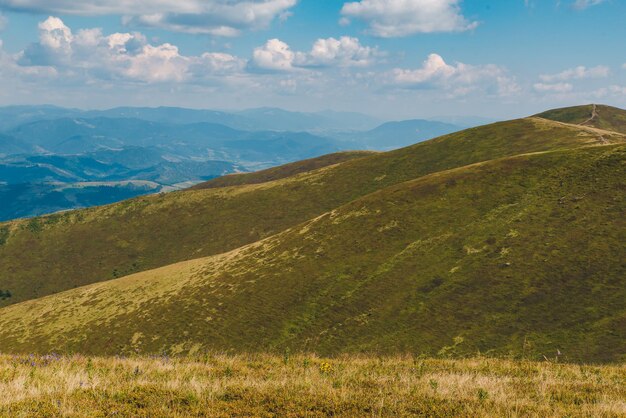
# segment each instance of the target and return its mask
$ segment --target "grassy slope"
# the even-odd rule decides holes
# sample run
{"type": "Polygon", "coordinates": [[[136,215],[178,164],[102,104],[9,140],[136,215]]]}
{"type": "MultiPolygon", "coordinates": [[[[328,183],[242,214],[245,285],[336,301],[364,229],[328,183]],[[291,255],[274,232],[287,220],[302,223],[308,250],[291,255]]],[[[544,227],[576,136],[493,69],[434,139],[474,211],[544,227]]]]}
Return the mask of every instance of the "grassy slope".
{"type": "Polygon", "coordinates": [[[599,134],[591,128],[570,126],[537,118],[530,118],[491,125],[456,133],[400,150],[352,160],[288,178],[262,184],[218,189],[188,191],[140,198],[104,207],[94,208],[29,220],[0,224],[0,290],[11,290],[13,298],[0,302],[0,306],[31,299],[96,282],[107,280],[189,259],[219,254],[268,237],[374,191],[428,174],[469,164],[522,153],[593,145],[608,141],[623,142],[624,138],[616,134],[599,134]]]}
{"type": "Polygon", "coordinates": [[[330,360],[309,356],[278,357],[265,355],[239,356],[208,355],[189,358],[156,358],[12,357],[0,356],[0,416],[92,417],[96,416],[179,417],[199,416],[312,417],[418,416],[425,417],[616,417],[626,415],[626,386],[622,384],[626,377],[626,369],[622,366],[597,367],[544,363],[502,361],[483,359],[455,360],[426,360],[414,358],[346,357],[330,360]]]}
{"type": "MultiPolygon", "coordinates": [[[[78,351],[97,354],[125,352],[192,352],[200,349],[273,350],[313,350],[323,354],[370,351],[386,353],[407,352],[446,355],[474,354],[478,351],[494,355],[523,355],[539,358],[561,351],[567,361],[623,361],[626,323],[624,276],[625,206],[623,173],[626,150],[625,145],[609,145],[512,157],[429,175],[378,191],[268,239],[222,255],[187,262],[4,308],[0,317],[0,347],[12,351],[78,351]]],[[[316,173],[321,182],[326,172],[316,173]]]]}
{"type": "Polygon", "coordinates": [[[374,155],[374,152],[362,151],[350,151],[325,155],[320,157],[296,162],[252,173],[233,174],[214,179],[197,185],[190,189],[197,190],[256,184],[287,178],[298,174],[312,171],[354,159],[374,155]]]}
{"type": "Polygon", "coordinates": [[[626,133],[626,111],[618,108],[602,105],[595,105],[596,111],[595,118],[593,112],[594,105],[586,105],[552,110],[536,115],[539,117],[566,123],[577,124],[584,124],[584,125],[617,132],[626,133]]]}

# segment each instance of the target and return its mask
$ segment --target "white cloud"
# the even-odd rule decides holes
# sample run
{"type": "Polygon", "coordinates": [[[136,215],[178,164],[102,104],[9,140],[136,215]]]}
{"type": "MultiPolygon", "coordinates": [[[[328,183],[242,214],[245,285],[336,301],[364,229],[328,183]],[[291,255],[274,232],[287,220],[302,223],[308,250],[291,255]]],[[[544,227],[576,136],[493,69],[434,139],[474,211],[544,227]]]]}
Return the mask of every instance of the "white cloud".
{"type": "Polygon", "coordinates": [[[543,83],[536,83],[533,87],[537,92],[544,93],[567,93],[573,91],[573,85],[569,83],[557,83],[553,84],[543,83]]]}
{"type": "Polygon", "coordinates": [[[305,56],[299,55],[302,60],[301,65],[312,66],[337,66],[344,67],[359,66],[359,67],[371,65],[374,59],[380,54],[376,48],[362,46],[358,38],[344,36],[339,39],[332,38],[322,39],[318,39],[314,44],[311,51],[305,56]]]}
{"type": "Polygon", "coordinates": [[[294,69],[293,65],[296,55],[290,48],[288,44],[278,39],[271,39],[266,42],[266,44],[255,49],[253,53],[253,63],[256,68],[264,70],[277,71],[290,71],[294,69]]]}
{"type": "Polygon", "coordinates": [[[189,59],[180,55],[178,48],[175,46],[167,43],[159,46],[145,45],[141,52],[132,58],[127,60],[126,65],[122,73],[130,78],[150,82],[169,82],[167,81],[182,82],[188,78],[189,59]]]}
{"type": "Polygon", "coordinates": [[[80,30],[76,34],[58,18],[50,17],[39,25],[40,33],[38,42],[31,45],[18,56],[16,61],[22,68],[47,67],[68,75],[81,74],[90,79],[122,79],[139,81],[148,83],[195,81],[212,76],[234,74],[243,70],[246,61],[225,53],[205,53],[199,56],[183,56],[177,47],[171,44],[151,45],[141,33],[115,33],[108,36],[103,35],[101,28],[80,30]]]}
{"type": "Polygon", "coordinates": [[[0,11],[0,31],[4,30],[5,29],[8,22],[8,20],[0,11]]]}
{"type": "Polygon", "coordinates": [[[396,68],[389,73],[389,83],[395,86],[406,88],[429,89],[443,89],[455,96],[462,96],[478,90],[490,92],[503,96],[513,95],[519,92],[520,88],[512,77],[511,78],[503,68],[492,64],[476,66],[460,63],[449,65],[439,54],[431,54],[419,69],[404,69],[396,68]]]}
{"type": "Polygon", "coordinates": [[[540,76],[540,79],[544,82],[548,83],[560,81],[587,79],[605,78],[610,75],[610,69],[605,66],[598,66],[590,68],[582,66],[577,67],[555,74],[545,74],[540,76]]]}
{"type": "Polygon", "coordinates": [[[414,85],[419,85],[436,81],[448,79],[455,74],[456,70],[455,68],[447,64],[441,56],[437,54],[431,54],[424,63],[422,68],[416,70],[394,69],[394,81],[399,84],[414,85]]]}
{"type": "Polygon", "coordinates": [[[79,15],[125,15],[125,23],[161,28],[174,31],[211,34],[218,36],[236,36],[243,30],[265,28],[276,18],[284,19],[289,16],[288,12],[299,0],[80,0],[0,0],[0,6],[13,10],[19,10],[40,13],[79,15]]]}
{"type": "Polygon", "coordinates": [[[345,25],[352,19],[362,20],[368,24],[373,35],[386,38],[406,36],[417,33],[450,32],[457,32],[470,30],[478,26],[478,22],[470,22],[463,16],[460,6],[460,0],[362,0],[343,4],[341,12],[343,16],[341,23],[345,25]]]}
{"type": "Polygon", "coordinates": [[[598,5],[605,2],[607,0],[575,0],[573,4],[573,7],[578,10],[581,10],[586,9],[590,7],[598,5]]]}
{"type": "Polygon", "coordinates": [[[626,70],[626,64],[625,62],[622,66],[623,67],[621,68],[626,70]]]}
{"type": "Polygon", "coordinates": [[[337,39],[333,38],[319,39],[315,42],[309,52],[292,51],[289,45],[278,39],[271,39],[264,45],[255,49],[253,55],[253,68],[269,71],[298,71],[304,68],[321,67],[363,67],[373,64],[376,58],[382,55],[377,48],[366,47],[361,44],[358,38],[344,36],[337,39]]]}
{"type": "Polygon", "coordinates": [[[42,45],[55,49],[64,49],[68,48],[72,37],[71,29],[65,25],[61,19],[54,17],[49,17],[48,19],[38,24],[40,31],[40,41],[42,45]]]}

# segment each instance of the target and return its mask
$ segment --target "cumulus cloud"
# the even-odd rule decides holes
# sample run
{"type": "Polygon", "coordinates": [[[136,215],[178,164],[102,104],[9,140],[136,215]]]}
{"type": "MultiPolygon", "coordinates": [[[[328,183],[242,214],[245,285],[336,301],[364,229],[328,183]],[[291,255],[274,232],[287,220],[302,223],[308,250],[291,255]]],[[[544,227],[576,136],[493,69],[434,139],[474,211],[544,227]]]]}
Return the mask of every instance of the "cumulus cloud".
{"type": "Polygon", "coordinates": [[[472,22],[463,16],[460,5],[460,0],[361,0],[359,1],[345,3],[341,11],[342,17],[341,24],[348,24],[350,19],[362,20],[368,24],[373,35],[386,38],[407,36],[412,34],[421,33],[446,32],[457,32],[471,30],[478,26],[478,22],[472,22]]]}
{"type": "Polygon", "coordinates": [[[254,50],[252,63],[254,68],[269,71],[298,71],[306,68],[335,67],[363,67],[373,64],[378,56],[382,56],[378,49],[361,45],[358,38],[344,36],[339,38],[318,39],[313,45],[309,52],[292,51],[289,45],[278,39],[271,39],[264,45],[254,50]]]}
{"type": "Polygon", "coordinates": [[[74,39],[71,29],[65,25],[63,21],[56,17],[50,17],[38,25],[39,29],[39,42],[32,44],[25,50],[20,59],[20,64],[31,66],[52,66],[66,63],[71,59],[72,51],[72,43],[74,39]]]}
{"type": "Polygon", "coordinates": [[[83,29],[75,34],[60,18],[50,17],[39,25],[39,41],[29,46],[17,56],[16,63],[24,68],[33,67],[50,67],[56,71],[71,75],[82,74],[91,78],[108,79],[125,79],[150,83],[159,82],[178,82],[201,79],[206,77],[236,73],[242,71],[246,64],[245,60],[223,53],[205,53],[199,56],[183,56],[177,47],[171,44],[151,45],[141,33],[116,33],[105,36],[100,29],[83,29]]]}
{"type": "Polygon", "coordinates": [[[41,13],[87,15],[124,15],[126,23],[161,28],[174,31],[209,34],[219,36],[237,36],[242,30],[264,28],[277,18],[283,19],[289,16],[289,11],[299,0],[80,0],[0,0],[0,6],[12,10],[41,13]]]}
{"type": "Polygon", "coordinates": [[[575,0],[573,4],[573,7],[578,10],[581,10],[586,9],[590,7],[598,5],[605,2],[607,0],[575,0]]]}
{"type": "Polygon", "coordinates": [[[569,83],[556,83],[552,84],[546,83],[536,83],[533,87],[537,92],[544,93],[567,93],[573,91],[573,85],[569,83]]]}
{"type": "Polygon", "coordinates": [[[350,67],[354,66],[361,67],[371,65],[377,56],[381,55],[377,49],[361,45],[358,38],[344,36],[337,39],[333,38],[319,39],[315,42],[310,52],[304,56],[300,56],[301,62],[300,64],[306,66],[331,66],[350,67]]]}
{"type": "Polygon", "coordinates": [[[605,78],[610,75],[610,69],[605,66],[598,66],[590,68],[583,66],[579,66],[574,68],[566,70],[556,74],[545,74],[540,76],[541,81],[548,83],[560,81],[605,78]]]}
{"type": "Polygon", "coordinates": [[[253,63],[256,68],[264,70],[277,71],[290,71],[294,69],[294,62],[296,54],[291,50],[288,44],[278,39],[271,39],[266,42],[266,44],[255,49],[253,53],[253,63]]]}
{"type": "Polygon", "coordinates": [[[419,69],[404,69],[396,68],[388,74],[390,84],[398,87],[418,89],[432,89],[436,88],[446,90],[454,95],[461,96],[477,90],[492,92],[504,96],[511,95],[519,92],[520,88],[512,77],[507,75],[506,70],[496,65],[491,64],[479,66],[475,66],[462,63],[448,64],[439,54],[431,54],[419,69]]]}

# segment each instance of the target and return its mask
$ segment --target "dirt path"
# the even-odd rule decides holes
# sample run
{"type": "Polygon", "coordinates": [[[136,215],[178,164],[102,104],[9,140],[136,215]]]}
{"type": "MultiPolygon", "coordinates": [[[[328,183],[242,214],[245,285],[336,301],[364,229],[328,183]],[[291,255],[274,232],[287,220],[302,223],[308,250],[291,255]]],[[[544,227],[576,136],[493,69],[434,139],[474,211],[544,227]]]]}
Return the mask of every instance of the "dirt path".
{"type": "MultiPolygon", "coordinates": [[[[592,106],[592,113],[590,118],[578,125],[584,126],[592,122],[598,117],[597,106],[598,105],[594,104],[592,106]]],[[[603,144],[610,144],[610,141],[609,141],[601,135],[599,135],[598,138],[603,144]]]]}
{"type": "Polygon", "coordinates": [[[597,109],[597,105],[595,104],[593,104],[592,110],[592,114],[590,118],[579,124],[581,125],[585,125],[591,122],[598,117],[597,109]]]}
{"type": "MultiPolygon", "coordinates": [[[[541,118],[531,118],[537,121],[550,124],[558,125],[584,131],[595,136],[602,144],[607,145],[617,142],[626,142],[626,134],[585,125],[588,121],[578,124],[574,124],[541,118]],[[609,140],[605,137],[611,138],[609,140]]],[[[599,115],[596,111],[594,118],[599,115]]],[[[588,119],[592,121],[592,118],[588,119]]]]}

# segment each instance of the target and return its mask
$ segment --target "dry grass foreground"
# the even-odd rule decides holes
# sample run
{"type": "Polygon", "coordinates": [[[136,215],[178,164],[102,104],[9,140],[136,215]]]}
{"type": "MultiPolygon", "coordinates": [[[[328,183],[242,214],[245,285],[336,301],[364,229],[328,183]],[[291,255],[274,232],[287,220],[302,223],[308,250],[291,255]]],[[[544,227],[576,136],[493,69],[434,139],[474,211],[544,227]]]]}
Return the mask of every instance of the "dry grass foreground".
{"type": "Polygon", "coordinates": [[[211,355],[180,358],[156,357],[146,358],[106,358],[46,356],[0,356],[0,416],[96,417],[101,416],[167,417],[208,416],[272,416],[291,417],[348,416],[519,417],[626,417],[626,366],[592,366],[498,360],[481,358],[462,360],[437,360],[406,357],[348,357],[328,359],[302,355],[286,356],[255,355],[243,356],[211,355]]]}

